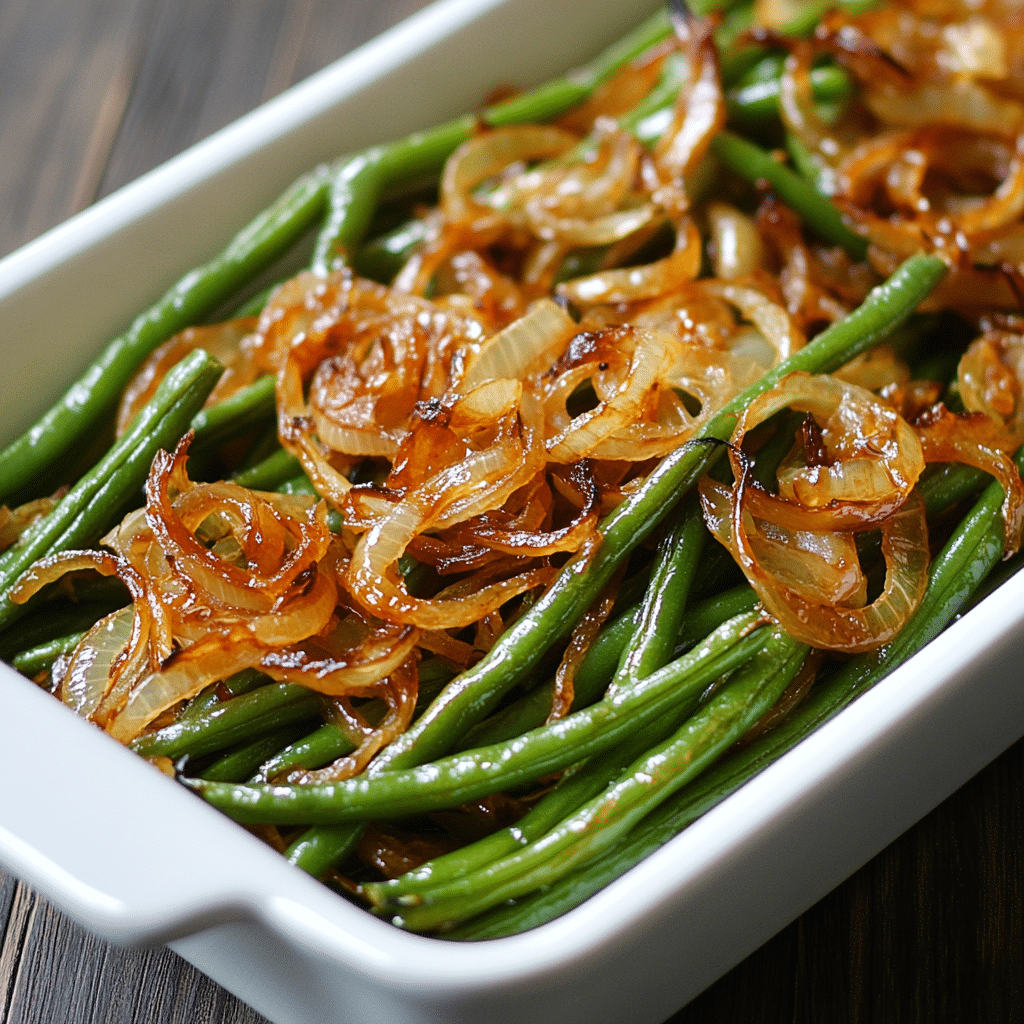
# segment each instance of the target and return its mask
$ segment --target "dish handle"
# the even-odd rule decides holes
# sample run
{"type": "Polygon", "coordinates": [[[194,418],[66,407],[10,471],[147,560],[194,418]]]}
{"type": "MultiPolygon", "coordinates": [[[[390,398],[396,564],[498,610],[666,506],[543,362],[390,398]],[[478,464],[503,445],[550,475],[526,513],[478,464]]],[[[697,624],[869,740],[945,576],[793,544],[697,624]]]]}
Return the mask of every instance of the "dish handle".
{"type": "Polygon", "coordinates": [[[0,667],[0,864],[87,928],[123,945],[161,944],[252,913],[252,871],[266,858],[279,859],[271,850],[136,755],[114,741],[6,665],[0,667]],[[237,865],[246,864],[245,879],[237,865]]]}

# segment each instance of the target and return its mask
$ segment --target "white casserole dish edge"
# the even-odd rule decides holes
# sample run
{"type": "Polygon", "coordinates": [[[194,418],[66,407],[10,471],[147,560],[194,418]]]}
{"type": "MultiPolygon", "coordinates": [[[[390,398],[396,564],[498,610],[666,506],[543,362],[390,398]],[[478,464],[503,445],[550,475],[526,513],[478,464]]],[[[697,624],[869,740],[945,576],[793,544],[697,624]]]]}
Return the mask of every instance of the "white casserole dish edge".
{"type": "MultiPolygon", "coordinates": [[[[404,934],[340,899],[7,668],[0,665],[0,769],[7,780],[0,803],[0,862],[81,923],[118,943],[166,943],[279,1024],[372,1019],[394,1022],[659,1022],[811,904],[1024,733],[1024,698],[1018,691],[1024,576],[1012,580],[867,695],[656,854],[571,914],[529,934],[481,944],[458,944],[404,934]]],[[[531,84],[591,54],[641,16],[612,3],[587,6],[585,19],[570,0],[445,0],[0,262],[0,348],[9,370],[0,383],[5,438],[17,433],[130,317],[188,268],[211,256],[235,230],[301,172],[324,158],[462,113],[503,81],[531,84]]]]}

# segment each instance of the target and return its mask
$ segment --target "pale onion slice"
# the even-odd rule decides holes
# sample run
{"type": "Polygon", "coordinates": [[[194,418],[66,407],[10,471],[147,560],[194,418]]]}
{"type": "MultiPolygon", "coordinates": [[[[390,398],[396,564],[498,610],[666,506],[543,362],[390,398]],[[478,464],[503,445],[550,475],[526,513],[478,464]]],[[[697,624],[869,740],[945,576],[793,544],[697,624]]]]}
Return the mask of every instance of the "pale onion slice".
{"type": "Polygon", "coordinates": [[[384,718],[375,728],[369,726],[347,698],[339,698],[334,701],[332,718],[357,744],[357,749],[322,769],[292,772],[285,778],[289,783],[302,785],[319,784],[351,778],[362,771],[377,752],[406,731],[415,711],[418,688],[418,656],[412,655],[394,670],[377,690],[376,696],[385,701],[388,709],[384,718]]]}
{"type": "Polygon", "coordinates": [[[710,246],[715,277],[724,280],[732,280],[750,275],[761,266],[764,256],[761,238],[754,221],[735,207],[725,202],[710,202],[706,210],[710,235],[710,246]]]}
{"type": "Polygon", "coordinates": [[[779,108],[782,119],[787,128],[803,145],[817,167],[817,187],[827,194],[834,194],[836,187],[835,168],[844,154],[844,147],[833,130],[822,119],[814,102],[811,80],[814,48],[803,40],[793,44],[790,55],[786,59],[779,84],[779,108]]]}
{"type": "Polygon", "coordinates": [[[678,226],[675,249],[672,254],[651,264],[607,270],[559,284],[556,289],[557,294],[582,307],[600,303],[618,303],[658,297],[674,290],[684,283],[696,280],[701,269],[702,249],[700,235],[695,225],[685,217],[678,226]]]}
{"type": "Polygon", "coordinates": [[[544,241],[557,243],[564,248],[607,246],[625,239],[651,224],[661,216],[657,208],[652,202],[611,212],[602,216],[589,219],[535,215],[529,217],[530,226],[538,238],[544,241]]]}
{"type": "Polygon", "coordinates": [[[329,622],[337,601],[337,590],[333,581],[327,574],[313,570],[315,574],[310,585],[304,585],[301,595],[277,601],[271,613],[254,617],[245,624],[259,642],[269,647],[277,648],[296,643],[298,638],[319,633],[329,622]]]}
{"type": "Polygon", "coordinates": [[[57,504],[58,498],[54,496],[35,499],[16,507],[12,510],[0,504],[0,553],[13,545],[34,522],[50,513],[57,504]]]}
{"type": "MultiPolygon", "coordinates": [[[[408,623],[426,629],[444,629],[469,625],[512,598],[550,579],[553,571],[546,569],[531,570],[504,581],[484,586],[470,596],[444,599],[418,599],[409,595],[395,567],[413,538],[433,525],[439,517],[436,506],[441,504],[439,495],[454,490],[456,500],[452,503],[467,507],[466,501],[458,501],[458,492],[473,485],[472,476],[460,482],[459,475],[463,467],[455,467],[432,479],[427,486],[397,505],[389,516],[373,527],[359,540],[343,579],[346,589],[369,611],[387,621],[408,623]]],[[[486,465],[478,461],[475,468],[483,469],[486,465]]]]}
{"type": "Polygon", "coordinates": [[[110,628],[104,633],[96,626],[80,642],[65,670],[62,686],[69,686],[75,709],[102,722],[107,705],[122,698],[129,688],[146,669],[154,667],[156,662],[149,645],[154,619],[150,592],[144,581],[145,576],[135,570],[128,560],[120,555],[97,551],[68,551],[56,553],[38,561],[23,575],[8,594],[13,603],[23,603],[45,586],[68,573],[89,569],[105,576],[115,576],[124,583],[134,604],[122,610],[115,624],[112,615],[101,621],[110,628]]]}
{"type": "Polygon", "coordinates": [[[504,189],[499,188],[496,202],[505,208],[523,209],[527,222],[539,237],[547,237],[544,228],[564,219],[584,222],[610,214],[617,209],[629,204],[643,149],[639,142],[610,118],[603,117],[596,120],[592,133],[581,151],[577,149],[558,159],[517,176],[504,189]]]}
{"type": "Polygon", "coordinates": [[[855,535],[847,531],[823,531],[789,530],[776,523],[754,519],[757,529],[748,534],[752,556],[785,587],[811,601],[823,601],[840,606],[858,608],[866,604],[867,580],[860,567],[855,535]]]}
{"type": "Polygon", "coordinates": [[[483,343],[476,353],[468,355],[465,372],[456,385],[464,393],[484,382],[496,379],[522,380],[546,369],[559,356],[578,329],[576,322],[555,302],[546,298],[535,302],[524,315],[483,343]]]}
{"type": "Polygon", "coordinates": [[[722,90],[717,47],[714,38],[714,23],[711,19],[691,17],[674,25],[683,45],[688,71],[686,82],[675,104],[672,121],[657,143],[654,152],[654,167],[661,186],[654,191],[654,199],[665,207],[674,219],[687,208],[686,183],[707,152],[713,138],[724,126],[726,118],[726,105],[722,90]]]}
{"type": "Polygon", "coordinates": [[[876,393],[894,385],[901,388],[910,381],[910,369],[889,345],[879,345],[859,355],[832,373],[835,378],[876,393]]]}
{"type": "Polygon", "coordinates": [[[938,123],[996,136],[1013,137],[1024,128],[1024,105],[1015,100],[1001,98],[979,82],[963,78],[955,78],[944,82],[922,82],[909,89],[886,86],[867,89],[864,94],[865,103],[880,120],[889,125],[921,127],[938,123]]]}
{"type": "Polygon", "coordinates": [[[673,363],[678,343],[666,333],[638,329],[616,331],[616,336],[629,353],[628,364],[616,366],[609,361],[577,367],[555,379],[546,389],[545,412],[549,426],[545,442],[550,460],[567,464],[598,453],[600,444],[617,430],[630,424],[640,416],[642,404],[673,363]],[[593,408],[572,417],[565,404],[581,379],[590,379],[599,400],[593,408]]]}
{"type": "MultiPolygon", "coordinates": [[[[269,645],[283,642],[292,644],[325,628],[333,612],[336,594],[334,583],[318,573],[309,592],[298,596],[281,607],[275,616],[238,622],[210,620],[204,635],[189,646],[175,653],[160,669],[145,676],[131,690],[123,706],[114,716],[107,730],[124,744],[132,741],[159,715],[181,701],[192,697],[207,685],[246,669],[260,666],[262,661],[274,655],[287,664],[288,648],[276,651],[269,645]]],[[[277,665],[267,665],[264,670],[273,677],[277,665]]]]}
{"type": "Polygon", "coordinates": [[[590,468],[588,459],[569,466],[570,483],[579,489],[577,493],[584,502],[571,522],[560,529],[544,530],[534,528],[527,522],[518,521],[502,526],[483,516],[460,525],[453,532],[456,543],[461,545],[478,544],[490,550],[508,554],[538,557],[564,552],[575,552],[588,541],[596,529],[600,506],[600,493],[590,468]]]}
{"type": "Polygon", "coordinates": [[[976,15],[954,23],[943,25],[941,33],[943,45],[935,54],[936,64],[951,74],[998,80],[1007,78],[1010,74],[1008,48],[999,26],[989,19],[976,15]]]}
{"type": "Polygon", "coordinates": [[[101,618],[86,634],[75,648],[59,685],[59,694],[66,705],[77,714],[89,718],[98,710],[115,676],[114,665],[126,660],[133,637],[134,616],[132,608],[128,606],[101,618]]]}
{"type": "Polygon", "coordinates": [[[280,650],[266,652],[260,662],[261,669],[276,680],[294,682],[329,696],[375,696],[379,685],[410,657],[420,638],[420,631],[408,624],[391,624],[347,609],[334,623],[318,633],[280,650]]]}
{"type": "Polygon", "coordinates": [[[476,199],[472,192],[482,183],[498,175],[511,165],[557,157],[577,144],[577,137],[554,126],[520,125],[492,130],[476,137],[461,145],[446,163],[441,182],[440,196],[442,209],[447,220],[452,223],[482,219],[497,219],[495,210],[476,199]]]}
{"type": "Polygon", "coordinates": [[[107,725],[107,731],[116,739],[125,744],[130,743],[159,715],[176,704],[197,694],[207,685],[226,678],[244,669],[257,667],[266,649],[253,638],[244,636],[244,630],[236,633],[212,633],[179,653],[160,671],[144,677],[132,690],[124,706],[107,725]]]}
{"type": "Polygon", "coordinates": [[[765,369],[771,368],[787,358],[804,345],[806,340],[802,332],[784,307],[773,301],[758,288],[745,283],[708,281],[704,286],[708,293],[720,297],[736,308],[744,319],[755,326],[774,351],[774,360],[765,369]]]}

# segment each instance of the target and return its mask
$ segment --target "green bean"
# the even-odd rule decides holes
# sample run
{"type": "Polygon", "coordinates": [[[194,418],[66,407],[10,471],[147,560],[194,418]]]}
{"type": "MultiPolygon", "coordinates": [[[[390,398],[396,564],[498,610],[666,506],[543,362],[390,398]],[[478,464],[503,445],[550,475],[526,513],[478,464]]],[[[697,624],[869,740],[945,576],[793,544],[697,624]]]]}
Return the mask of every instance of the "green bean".
{"type": "Polygon", "coordinates": [[[65,550],[88,547],[117,522],[140,493],[156,452],[162,448],[173,448],[215,384],[223,368],[203,350],[196,350],[169,371],[152,398],[137,415],[127,431],[111,448],[105,457],[70,490],[49,515],[30,526],[16,545],[0,556],[0,629],[4,629],[26,610],[26,605],[16,605],[9,598],[9,590],[33,562],[45,555],[65,550]]]}
{"type": "MultiPolygon", "coordinates": [[[[766,80],[756,81],[730,91],[727,96],[727,107],[730,118],[745,125],[763,121],[778,114],[780,90],[780,82],[777,76],[766,80]]],[[[853,83],[845,71],[837,66],[823,66],[812,70],[810,78],[813,97],[818,103],[837,103],[849,99],[853,93],[853,83]]]]}
{"type": "Polygon", "coordinates": [[[270,677],[256,670],[251,668],[242,670],[226,679],[217,682],[205,688],[188,702],[179,715],[178,721],[194,718],[224,702],[224,700],[244,694],[271,683],[270,677]],[[222,696],[226,693],[227,697],[222,696]]]}
{"type": "Polygon", "coordinates": [[[706,532],[698,501],[690,501],[673,529],[667,532],[660,544],[650,582],[642,606],[637,628],[628,640],[612,685],[612,692],[632,685],[668,663],[671,659],[685,612],[687,599],[701,553],[706,532]]]}
{"type": "Polygon", "coordinates": [[[283,484],[298,477],[302,472],[301,463],[290,453],[281,448],[256,464],[238,472],[231,477],[232,481],[242,486],[256,490],[270,491],[283,484]]]}
{"type": "Polygon", "coordinates": [[[799,137],[791,132],[786,132],[785,147],[790,160],[799,176],[814,189],[820,192],[822,191],[822,168],[814,159],[810,151],[799,137]]]}
{"type": "Polygon", "coordinates": [[[761,58],[754,64],[738,79],[732,85],[731,92],[736,92],[751,86],[773,81],[778,81],[784,69],[786,54],[782,52],[770,52],[761,58]]]}
{"type": "Polygon", "coordinates": [[[722,131],[712,142],[711,150],[730,170],[752,182],[762,179],[767,180],[786,204],[799,214],[808,225],[825,240],[842,247],[855,259],[866,258],[867,240],[854,232],[845,224],[840,213],[830,200],[807,182],[758,146],[729,131],[722,131]]]}
{"type": "Polygon", "coordinates": [[[136,368],[155,347],[180,330],[194,324],[285,251],[322,215],[329,181],[329,168],[322,166],[298,179],[276,202],[239,232],[218,257],[185,275],[154,306],[136,318],[126,332],[112,341],[74,386],[33,427],[0,453],[0,499],[31,488],[52,462],[81,443],[111,411],[136,368]]]}
{"type": "Polygon", "coordinates": [[[119,598],[107,601],[63,602],[43,601],[37,610],[28,614],[17,623],[17,628],[6,631],[0,638],[0,659],[10,661],[19,654],[74,633],[84,632],[101,618],[129,603],[130,599],[126,589],[119,598]]]}
{"type": "MultiPolygon", "coordinates": [[[[469,847],[429,862],[406,877],[381,887],[380,893],[394,894],[417,891],[427,885],[436,885],[439,877],[449,877],[450,872],[463,873],[499,856],[517,844],[512,833],[521,834],[529,840],[537,838],[537,831],[547,819],[535,814],[548,800],[558,796],[564,805],[572,796],[560,793],[560,784],[551,795],[514,826],[469,847]]],[[[752,609],[758,600],[754,592],[745,584],[724,595],[708,600],[687,613],[676,639],[676,644],[696,641],[718,627],[727,617],[752,609]]],[[[976,480],[978,471],[966,466],[950,466],[947,472],[935,478],[932,487],[922,488],[926,506],[930,511],[946,508],[962,498],[976,480]]],[[[622,633],[627,636],[636,635],[638,614],[626,613],[622,618],[622,633]]],[[[552,706],[548,695],[547,708],[552,706]]],[[[368,893],[373,898],[377,890],[368,893]]],[[[579,778],[573,785],[581,785],[579,778]]]]}
{"type": "Polygon", "coordinates": [[[476,842],[435,858],[389,882],[364,884],[361,891],[376,907],[404,905],[406,901],[395,898],[430,890],[478,870],[540,838],[567,816],[606,788],[628,765],[676,730],[693,711],[700,695],[688,694],[686,699],[669,713],[629,736],[618,745],[567,770],[554,788],[532,807],[526,815],[511,826],[491,834],[476,842]]]}
{"type": "Polygon", "coordinates": [[[362,887],[362,893],[377,907],[396,907],[406,905],[408,901],[399,897],[432,890],[482,868],[542,837],[567,816],[604,790],[619,777],[626,767],[674,732],[693,712],[701,695],[690,693],[678,705],[665,715],[637,731],[609,750],[569,769],[554,787],[517,822],[474,843],[433,859],[396,879],[381,883],[370,883],[362,887]]]}
{"type": "Polygon", "coordinates": [[[441,930],[503,902],[555,882],[608,849],[646,815],[715,761],[771,708],[799,670],[808,649],[776,628],[765,646],[668,739],[626,767],[615,784],[571,814],[540,839],[468,876],[396,900],[398,915],[392,922],[414,931],[441,930]]]}
{"type": "Polygon", "coordinates": [[[199,411],[192,420],[191,427],[195,435],[189,454],[199,454],[266,422],[273,422],[276,414],[275,393],[275,384],[273,376],[264,376],[219,403],[199,411]]]}
{"type": "Polygon", "coordinates": [[[757,595],[748,583],[744,582],[735,587],[695,604],[690,612],[684,618],[677,641],[677,652],[688,649],[723,622],[736,616],[750,611],[758,605],[757,595]]]}
{"type": "Polygon", "coordinates": [[[991,478],[988,474],[981,470],[965,465],[953,463],[948,463],[929,467],[929,472],[918,482],[918,490],[924,502],[926,510],[929,516],[945,510],[980,491],[991,478]]]}
{"type": "MultiPolygon", "coordinates": [[[[584,657],[576,673],[572,710],[579,710],[599,700],[614,676],[629,638],[634,635],[640,621],[641,606],[628,609],[606,626],[584,657]]],[[[554,682],[550,680],[531,690],[518,700],[490,716],[468,731],[458,744],[460,750],[501,742],[542,725],[552,711],[554,682]]],[[[751,611],[757,604],[757,596],[747,583],[724,593],[697,603],[684,614],[673,654],[680,656],[732,617],[751,611]]]]}
{"type": "Polygon", "coordinates": [[[310,724],[301,722],[298,724],[278,729],[245,743],[236,749],[225,753],[200,773],[200,777],[212,781],[235,782],[248,778],[261,764],[308,731],[310,724]]]}
{"type": "Polygon", "coordinates": [[[393,817],[449,807],[527,782],[609,749],[630,733],[662,715],[679,700],[684,690],[699,693],[707,684],[743,662],[765,642],[760,616],[754,613],[729,622],[694,651],[638,683],[631,689],[509,742],[458,754],[410,769],[380,772],[345,781],[312,786],[226,785],[187,779],[187,784],[215,806],[244,823],[267,821],[277,824],[342,823],[393,817]]]}
{"type": "Polygon", "coordinates": [[[260,769],[248,778],[250,782],[263,782],[293,770],[315,770],[351,753],[357,748],[336,724],[329,722],[323,724],[307,735],[300,737],[274,752],[255,766],[260,769]]]}
{"type": "Polygon", "coordinates": [[[277,729],[310,718],[321,709],[321,701],[317,694],[297,684],[275,683],[216,704],[154,732],[142,735],[131,743],[131,748],[144,757],[165,756],[176,758],[186,754],[193,758],[213,753],[235,744],[251,740],[261,732],[277,729]]]}
{"type": "Polygon", "coordinates": [[[43,671],[48,671],[59,656],[71,653],[86,633],[79,632],[69,634],[36,646],[20,653],[13,658],[11,663],[13,667],[31,679],[43,671]]]}
{"type": "MultiPolygon", "coordinates": [[[[996,482],[990,484],[930,566],[928,587],[921,605],[893,643],[877,651],[853,657],[843,668],[813,688],[808,699],[777,727],[720,762],[638,826],[616,850],[545,891],[527,897],[514,906],[496,910],[454,931],[450,936],[462,939],[492,938],[523,931],[557,917],[592,895],[673,837],[841,710],[941,632],[963,609],[998,562],[1002,550],[1003,528],[999,511],[1004,493],[996,482]]],[[[1024,466],[1024,457],[1018,452],[1018,468],[1024,466]]]]}

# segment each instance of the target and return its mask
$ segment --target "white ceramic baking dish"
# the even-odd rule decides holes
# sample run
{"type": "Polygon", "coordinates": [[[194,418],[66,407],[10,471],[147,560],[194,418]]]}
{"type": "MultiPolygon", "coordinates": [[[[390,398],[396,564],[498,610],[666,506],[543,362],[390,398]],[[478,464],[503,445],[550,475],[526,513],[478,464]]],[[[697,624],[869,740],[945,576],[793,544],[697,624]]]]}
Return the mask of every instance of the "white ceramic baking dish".
{"type": "MultiPolygon", "coordinates": [[[[402,933],[343,901],[6,667],[0,664],[0,862],[85,926],[120,944],[165,943],[279,1024],[366,1021],[467,1024],[659,1022],[818,899],[1024,732],[1024,690],[1017,684],[1024,645],[1024,582],[1017,576],[867,695],[633,871],[563,918],[525,935],[479,944],[459,944],[402,933]]],[[[591,1],[583,18],[575,0],[445,0],[0,262],[0,403],[3,440],[20,431],[113,333],[187,268],[205,259],[300,172],[326,157],[470,110],[499,82],[533,83],[591,55],[641,17],[648,7],[591,1]]]]}

